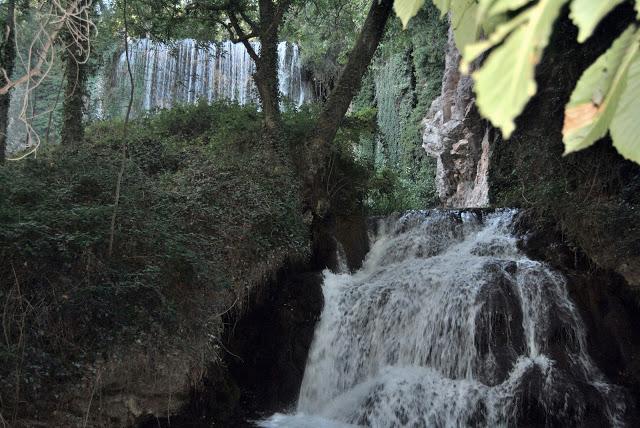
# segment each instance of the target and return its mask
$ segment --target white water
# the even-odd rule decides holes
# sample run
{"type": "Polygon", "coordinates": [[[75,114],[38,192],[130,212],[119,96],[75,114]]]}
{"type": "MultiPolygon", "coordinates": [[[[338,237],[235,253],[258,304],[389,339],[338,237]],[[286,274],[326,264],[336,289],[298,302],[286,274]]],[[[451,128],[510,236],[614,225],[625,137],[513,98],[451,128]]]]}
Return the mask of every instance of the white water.
{"type": "MultiPolygon", "coordinates": [[[[258,94],[251,75],[255,72],[255,65],[244,46],[227,41],[215,44],[199,45],[193,40],[185,39],[170,45],[154,42],[148,39],[130,41],[130,59],[135,76],[142,91],[140,103],[143,110],[149,110],[157,108],[169,108],[178,103],[192,103],[202,99],[208,102],[223,99],[243,104],[258,103],[258,94]]],[[[311,97],[311,84],[303,80],[299,49],[297,45],[284,42],[278,44],[279,87],[282,98],[299,107],[311,97]]],[[[112,87],[107,89],[117,98],[128,91],[128,78],[125,53],[122,53],[111,81],[112,87]]],[[[253,49],[259,52],[261,46],[256,42],[252,42],[253,49]]]]}
{"type": "Polygon", "coordinates": [[[581,319],[569,297],[563,276],[544,264],[529,259],[517,250],[516,242],[509,229],[515,211],[504,210],[484,216],[475,213],[437,211],[408,213],[396,220],[380,221],[375,241],[362,269],[353,275],[325,273],[324,291],[325,305],[310,352],[296,411],[290,415],[278,414],[258,424],[264,427],[382,427],[543,426],[623,425],[625,406],[621,391],[606,382],[587,354],[585,332],[581,319]]]}

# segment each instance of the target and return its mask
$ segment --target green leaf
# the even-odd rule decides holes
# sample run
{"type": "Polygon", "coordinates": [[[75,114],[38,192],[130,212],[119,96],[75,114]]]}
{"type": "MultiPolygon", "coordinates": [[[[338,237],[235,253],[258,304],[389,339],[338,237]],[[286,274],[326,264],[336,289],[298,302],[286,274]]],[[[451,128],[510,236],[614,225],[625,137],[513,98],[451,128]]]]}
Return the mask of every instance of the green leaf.
{"type": "Polygon", "coordinates": [[[635,6],[637,13],[637,18],[640,19],[640,0],[636,0],[635,5],[635,6]]]}
{"type": "MultiPolygon", "coordinates": [[[[424,4],[424,0],[394,0],[394,8],[396,15],[400,18],[404,28],[406,28],[410,19],[416,15],[420,9],[424,4]]],[[[436,5],[439,2],[435,1],[436,5]]]]}
{"type": "MultiPolygon", "coordinates": [[[[499,27],[496,31],[501,33],[497,37],[489,36],[490,42],[481,46],[487,48],[496,46],[480,69],[473,74],[477,103],[480,113],[491,121],[493,125],[501,129],[504,137],[508,139],[515,129],[514,119],[521,113],[528,101],[537,91],[534,75],[535,67],[540,60],[544,49],[547,45],[554,23],[562,7],[569,0],[540,0],[509,22],[499,27]],[[503,39],[503,43],[498,45],[503,39]]],[[[474,49],[472,44],[467,52],[477,53],[478,49],[474,49]]],[[[465,61],[470,62],[471,58],[465,54],[465,61]]]]}
{"type": "Polygon", "coordinates": [[[476,17],[478,6],[476,0],[456,0],[451,5],[451,19],[456,45],[459,51],[463,52],[466,45],[476,41],[479,34],[479,26],[476,17]]]}
{"type": "MultiPolygon", "coordinates": [[[[565,154],[580,150],[590,146],[596,141],[605,136],[613,119],[621,97],[627,84],[629,67],[637,55],[640,41],[640,32],[632,26],[613,42],[612,46],[591,65],[583,74],[579,80],[565,109],[565,114],[563,131],[565,148],[565,154]]],[[[619,128],[618,135],[622,135],[619,128]]]]}
{"type": "Polygon", "coordinates": [[[521,14],[513,19],[499,25],[495,29],[488,38],[466,46],[463,52],[463,59],[461,65],[461,71],[466,74],[468,73],[469,64],[480,56],[484,52],[500,44],[510,33],[527,20],[527,14],[521,14]]]}
{"type": "Polygon", "coordinates": [[[637,51],[629,68],[626,87],[621,97],[610,128],[613,144],[621,155],[628,159],[640,164],[640,71],[640,55],[637,51]]]}
{"type": "Polygon", "coordinates": [[[598,24],[609,12],[625,0],[573,0],[570,7],[570,17],[579,30],[578,41],[581,43],[590,37],[598,24]]]}
{"type": "Polygon", "coordinates": [[[497,26],[509,20],[509,17],[506,12],[517,10],[529,3],[532,0],[479,0],[479,8],[477,16],[477,21],[482,27],[485,34],[490,34],[495,30],[497,26]]]}

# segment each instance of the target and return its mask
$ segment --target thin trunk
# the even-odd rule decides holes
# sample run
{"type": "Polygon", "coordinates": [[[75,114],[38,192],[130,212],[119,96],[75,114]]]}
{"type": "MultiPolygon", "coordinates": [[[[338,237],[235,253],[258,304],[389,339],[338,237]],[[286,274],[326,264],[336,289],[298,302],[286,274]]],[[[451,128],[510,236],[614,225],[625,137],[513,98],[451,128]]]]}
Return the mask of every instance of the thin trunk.
{"type": "Polygon", "coordinates": [[[134,77],[131,66],[129,46],[128,42],[129,34],[127,14],[127,0],[123,0],[124,37],[127,71],[130,83],[129,101],[127,107],[123,129],[123,139],[121,147],[121,161],[116,183],[115,198],[113,211],[111,220],[108,247],[108,258],[112,257],[115,239],[115,230],[122,185],[125,169],[127,157],[128,139],[128,127],[133,104],[135,89],[135,84],[134,77]]]}
{"type": "Polygon", "coordinates": [[[49,146],[52,125],[53,121],[53,117],[58,105],[62,90],[64,89],[64,83],[66,76],[66,68],[59,86],[57,91],[55,101],[53,107],[49,112],[48,116],[48,120],[45,137],[45,146],[49,146]]]}
{"type": "Polygon", "coordinates": [[[273,132],[280,128],[280,117],[278,83],[278,29],[280,25],[281,18],[276,11],[272,0],[260,0],[259,4],[260,22],[261,31],[260,36],[261,46],[259,59],[256,63],[256,72],[254,77],[259,93],[264,114],[265,125],[268,131],[273,132]]]}
{"type": "MultiPolygon", "coordinates": [[[[4,69],[7,76],[11,76],[14,69],[16,52],[15,49],[15,29],[14,22],[16,0],[9,0],[7,4],[7,13],[5,25],[7,33],[3,34],[4,40],[0,54],[0,87],[9,83],[5,81],[4,74],[1,70],[4,69]]],[[[11,90],[8,93],[0,95],[0,164],[4,163],[6,155],[7,139],[11,90]]]]}
{"type": "Polygon", "coordinates": [[[348,61],[326,103],[320,115],[308,148],[307,180],[307,201],[308,207],[316,216],[323,217],[328,210],[329,205],[328,196],[323,185],[326,167],[330,154],[330,146],[354,96],[360,88],[362,78],[368,67],[381,40],[393,5],[393,0],[373,0],[363,27],[349,57],[348,61]]]}
{"type": "Polygon", "coordinates": [[[76,143],[81,141],[84,136],[84,129],[82,121],[84,110],[84,95],[86,88],[86,69],[85,64],[80,64],[73,55],[67,53],[66,64],[67,71],[63,108],[63,125],[61,133],[61,139],[63,144],[76,143]]]}
{"type": "Polygon", "coordinates": [[[279,104],[278,77],[278,32],[285,13],[291,4],[291,0],[282,0],[276,4],[273,0],[258,0],[259,20],[257,24],[250,21],[242,12],[238,12],[232,5],[228,7],[227,12],[230,22],[228,28],[235,42],[242,42],[256,66],[256,71],[253,76],[259,95],[264,116],[265,137],[268,142],[276,145],[281,128],[281,118],[279,104]],[[259,55],[250,42],[250,37],[259,36],[261,45],[259,55]],[[241,18],[251,27],[251,31],[247,34],[240,24],[241,18]]]}
{"type": "MultiPolygon", "coordinates": [[[[61,134],[61,140],[63,144],[70,144],[77,143],[83,140],[84,136],[83,115],[84,117],[84,100],[86,93],[86,88],[88,73],[88,66],[86,62],[87,49],[86,40],[80,40],[76,41],[69,34],[65,34],[64,40],[67,45],[66,60],[66,68],[67,72],[63,108],[63,124],[61,134]]],[[[84,36],[88,39],[89,33],[89,29],[87,25],[77,21],[76,26],[85,32],[84,36]]],[[[79,2],[78,8],[87,7],[87,0],[79,2]]]]}

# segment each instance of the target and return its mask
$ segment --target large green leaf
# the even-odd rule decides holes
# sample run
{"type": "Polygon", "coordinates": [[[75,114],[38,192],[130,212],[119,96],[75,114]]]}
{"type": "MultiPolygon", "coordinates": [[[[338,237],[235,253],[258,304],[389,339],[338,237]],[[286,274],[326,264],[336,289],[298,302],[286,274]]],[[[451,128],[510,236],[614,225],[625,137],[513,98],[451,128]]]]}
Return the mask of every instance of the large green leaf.
{"type": "Polygon", "coordinates": [[[578,41],[582,43],[591,35],[600,21],[614,8],[625,0],[573,0],[570,7],[570,16],[574,23],[579,28],[578,41]]]}
{"type": "MultiPolygon", "coordinates": [[[[491,121],[493,125],[501,129],[505,138],[509,137],[515,129],[514,119],[521,113],[529,99],[536,93],[537,89],[534,77],[534,71],[548,42],[555,21],[562,7],[569,0],[541,0],[528,8],[510,22],[505,23],[495,31],[500,33],[499,37],[489,37],[490,42],[479,42],[484,49],[495,47],[481,68],[473,74],[477,103],[480,113],[491,121]]],[[[472,60],[468,52],[477,53],[478,49],[471,45],[465,51],[465,62],[472,60]]]]}
{"type": "Polygon", "coordinates": [[[640,41],[640,32],[632,25],[619,37],[614,42],[611,47],[592,64],[583,74],[579,80],[565,109],[564,126],[563,130],[565,149],[565,154],[586,148],[599,139],[605,136],[614,117],[618,104],[627,84],[629,68],[637,54],[640,41]]]}
{"type": "Polygon", "coordinates": [[[520,14],[520,15],[497,26],[494,31],[490,34],[488,38],[466,46],[463,52],[463,59],[461,65],[462,72],[466,74],[468,73],[469,64],[476,59],[483,53],[493,47],[498,45],[519,26],[527,21],[528,15],[526,14],[520,14]]]}
{"type": "Polygon", "coordinates": [[[506,12],[516,10],[531,2],[531,0],[478,0],[477,24],[481,27],[486,34],[490,34],[495,30],[497,26],[509,20],[509,18],[506,12]]]}
{"type": "Polygon", "coordinates": [[[610,128],[613,144],[621,155],[628,159],[640,164],[640,55],[637,51],[628,70],[627,83],[624,92],[621,97],[613,119],[610,128]]]}
{"type": "Polygon", "coordinates": [[[463,52],[466,45],[476,41],[479,34],[479,26],[476,17],[478,6],[476,0],[456,0],[451,3],[451,22],[454,34],[456,45],[459,51],[463,52]]]}
{"type": "Polygon", "coordinates": [[[640,18],[640,0],[636,0],[635,5],[636,10],[637,12],[637,16],[639,20],[640,18]]]}
{"type": "Polygon", "coordinates": [[[416,15],[420,9],[424,4],[424,0],[394,0],[394,8],[396,15],[400,18],[404,28],[406,28],[410,19],[416,15]]]}

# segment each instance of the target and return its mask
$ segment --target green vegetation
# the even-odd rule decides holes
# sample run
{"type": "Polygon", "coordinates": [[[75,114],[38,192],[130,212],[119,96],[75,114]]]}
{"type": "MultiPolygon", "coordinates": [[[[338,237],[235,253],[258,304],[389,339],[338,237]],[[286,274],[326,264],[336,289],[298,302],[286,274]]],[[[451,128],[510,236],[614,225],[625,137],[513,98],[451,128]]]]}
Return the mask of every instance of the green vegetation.
{"type": "MultiPolygon", "coordinates": [[[[308,230],[301,217],[299,180],[282,154],[267,155],[260,143],[260,115],[253,109],[218,103],[177,108],[131,123],[129,149],[119,211],[113,258],[106,257],[115,182],[119,166],[122,126],[120,122],[98,123],[87,130],[87,141],[77,146],[51,148],[34,158],[0,168],[0,279],[0,300],[5,305],[3,321],[4,333],[0,346],[0,391],[5,409],[12,408],[10,399],[34,399],[47,382],[58,383],[47,376],[71,376],[77,366],[135,342],[148,349],[159,347],[195,356],[204,351],[214,357],[218,339],[210,334],[220,328],[217,315],[233,305],[239,309],[248,289],[279,269],[287,261],[303,260],[309,255],[308,230]],[[15,373],[22,373],[21,398],[15,397],[15,373]]],[[[304,123],[290,119],[289,145],[299,142],[304,123]]]]}
{"type": "Polygon", "coordinates": [[[306,68],[312,71],[314,78],[320,87],[321,96],[327,96],[330,89],[347,61],[350,49],[353,45],[364,20],[369,2],[365,0],[355,0],[346,2],[342,0],[319,0],[321,1],[305,2],[291,9],[283,27],[282,37],[300,45],[302,58],[306,68]]]}
{"type": "Polygon", "coordinates": [[[433,7],[426,7],[411,23],[404,32],[397,21],[390,24],[387,35],[365,79],[362,90],[354,103],[355,114],[365,114],[375,108],[377,129],[370,137],[363,140],[358,150],[359,155],[369,160],[375,171],[375,176],[368,194],[367,205],[371,213],[381,214],[412,209],[421,209],[439,204],[435,187],[435,160],[426,155],[422,146],[422,122],[433,100],[440,94],[446,42],[446,23],[440,20],[438,11],[433,7]]]}
{"type": "MultiPolygon", "coordinates": [[[[640,18],[640,1],[615,0],[611,1],[593,0],[540,0],[535,2],[503,0],[432,0],[443,13],[450,12],[458,47],[464,59],[463,69],[486,52],[487,56],[480,68],[473,73],[479,111],[502,131],[504,137],[509,138],[515,129],[515,121],[537,90],[534,73],[553,31],[553,27],[564,6],[569,4],[571,19],[578,28],[578,42],[583,43],[592,35],[599,22],[618,5],[633,4],[640,18]],[[481,29],[488,38],[477,41],[481,29]]],[[[614,147],[627,159],[640,163],[640,145],[637,139],[639,128],[637,118],[640,114],[640,100],[638,93],[640,78],[640,32],[636,20],[612,45],[610,49],[597,59],[582,75],[565,110],[564,134],[565,154],[589,147],[610,132],[614,147]]],[[[424,0],[395,0],[395,9],[405,24],[424,5],[424,0]]]]}

